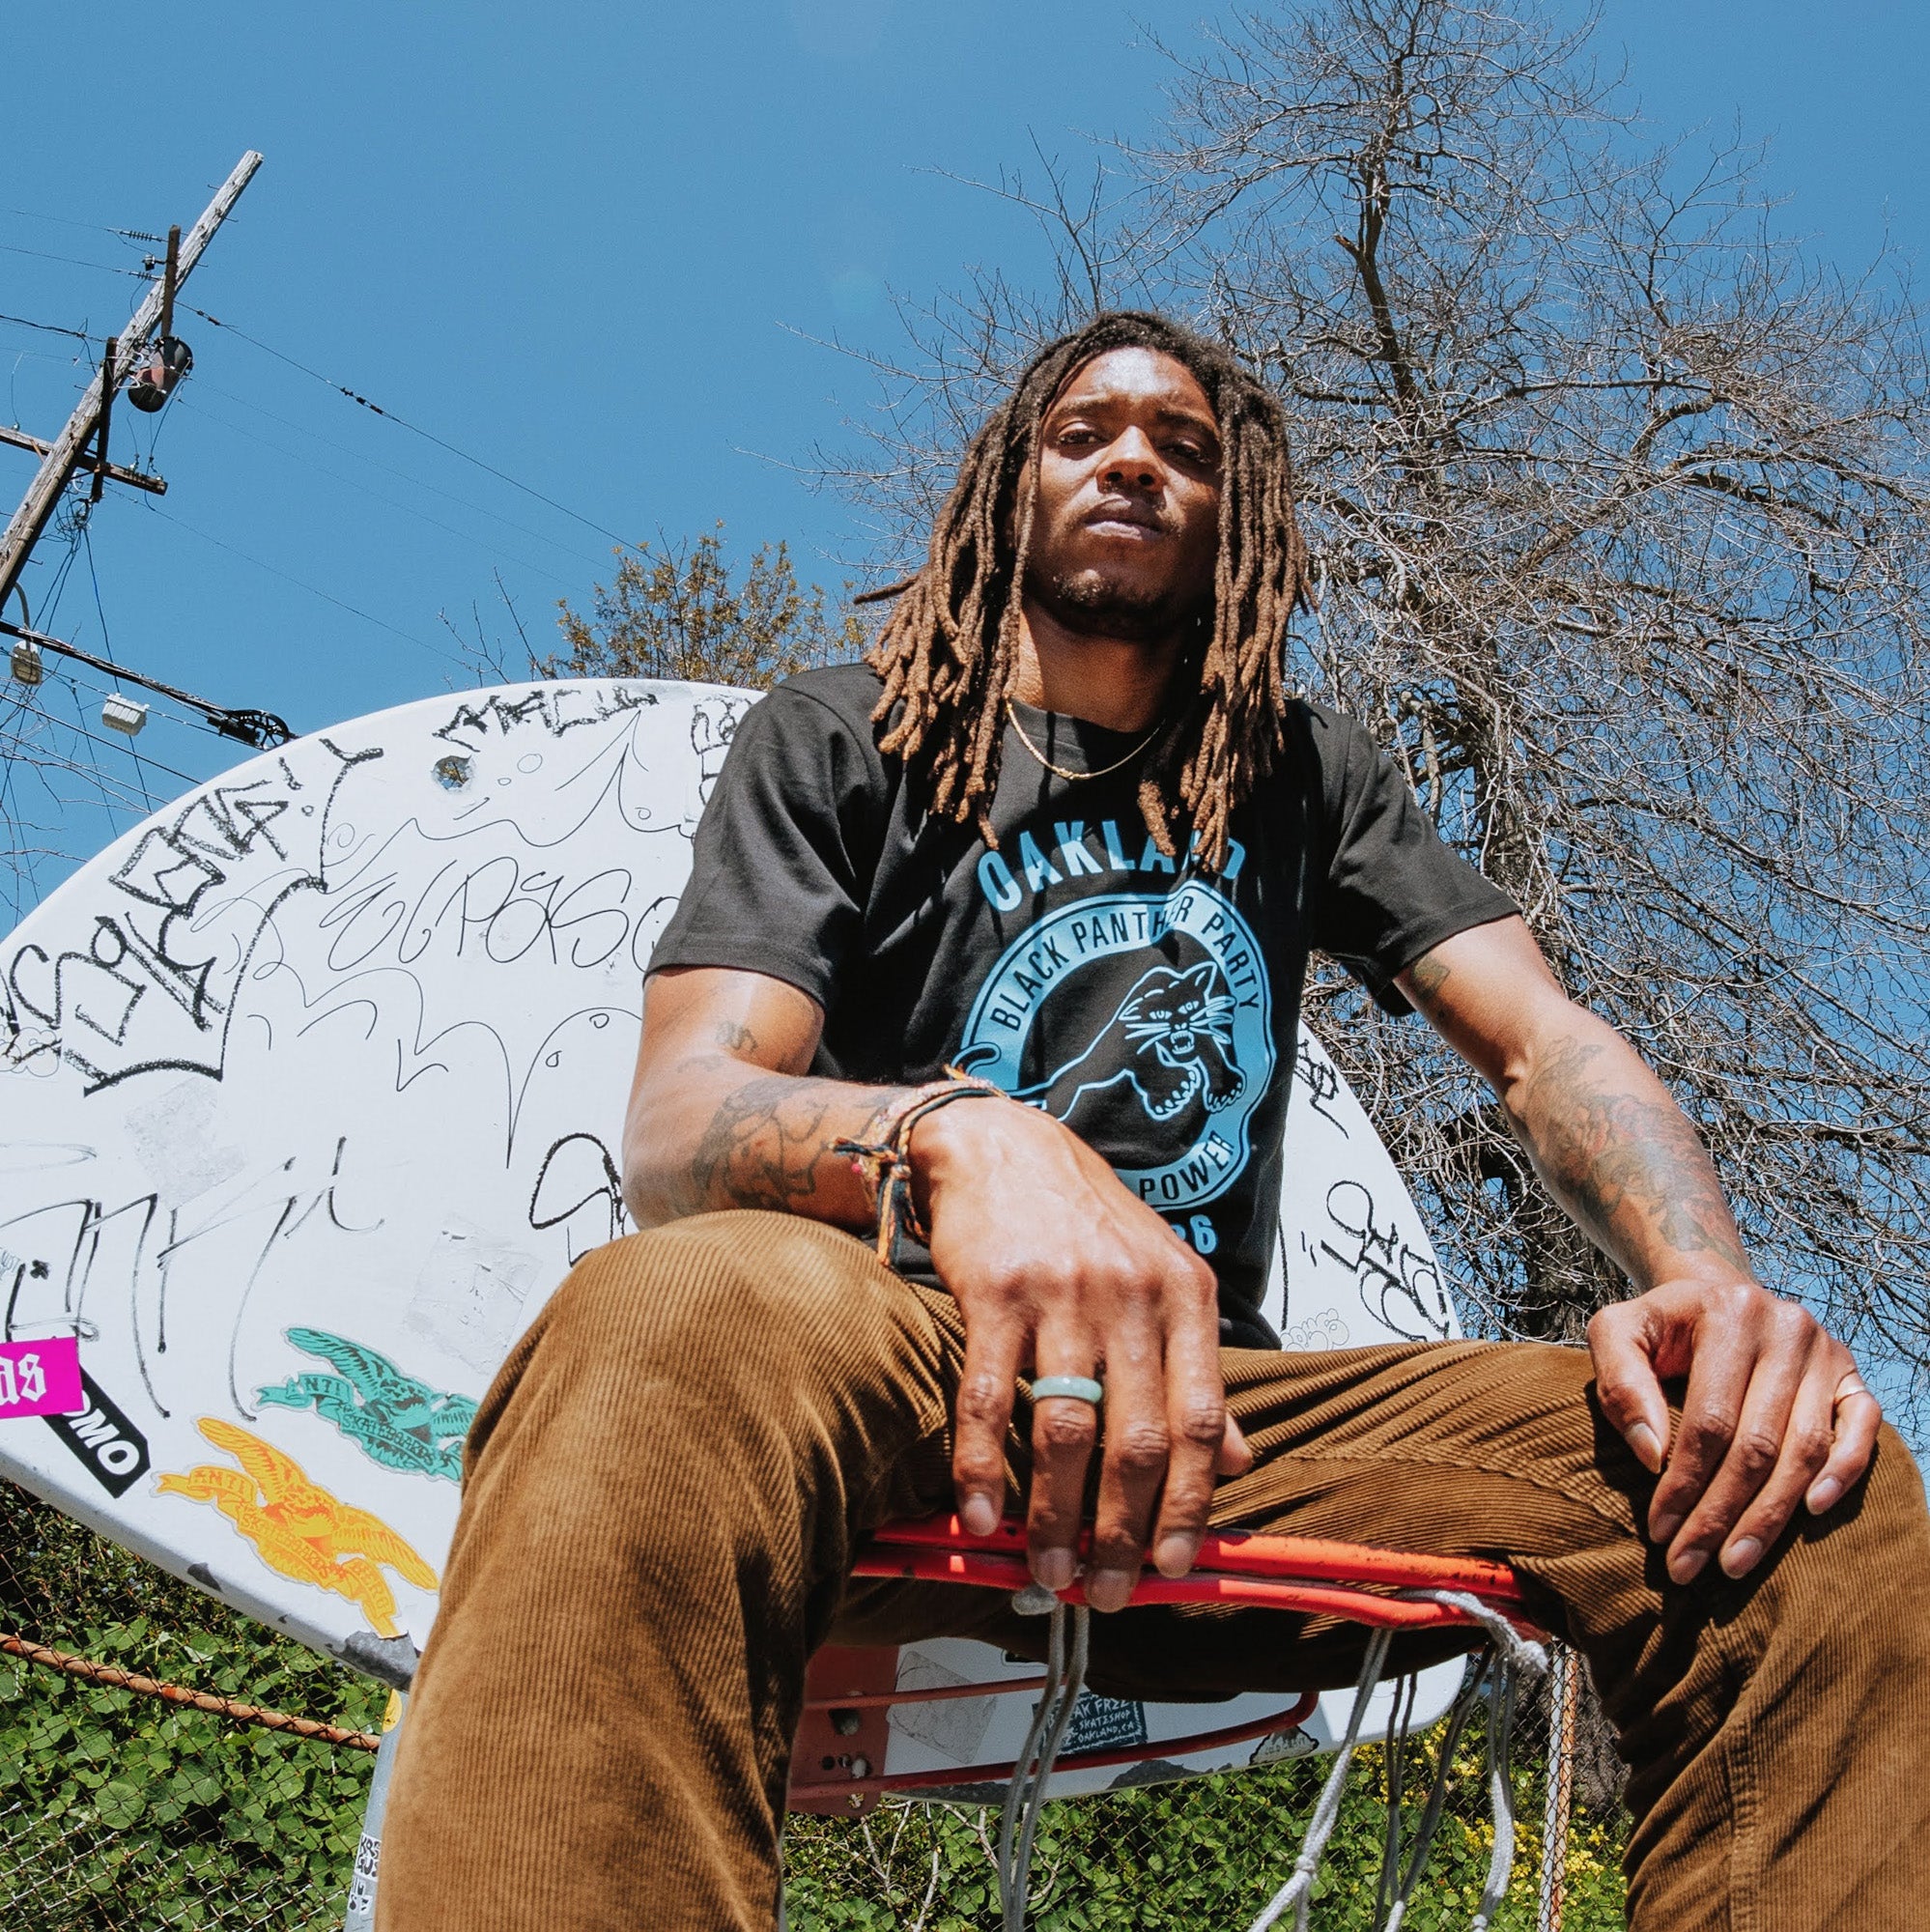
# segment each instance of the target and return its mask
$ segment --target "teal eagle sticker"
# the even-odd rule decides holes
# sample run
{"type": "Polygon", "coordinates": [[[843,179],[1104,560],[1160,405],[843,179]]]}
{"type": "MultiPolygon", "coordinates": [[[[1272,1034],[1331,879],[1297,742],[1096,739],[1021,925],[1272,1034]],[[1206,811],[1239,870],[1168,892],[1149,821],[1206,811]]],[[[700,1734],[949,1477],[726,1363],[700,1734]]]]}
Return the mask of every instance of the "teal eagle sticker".
{"type": "Polygon", "coordinates": [[[383,1467],[460,1482],[463,1443],[478,1406],[466,1396],[439,1391],[405,1374],[373,1349],[325,1331],[298,1326],[285,1331],[286,1339],[299,1350],[329,1362],[337,1374],[302,1373],[277,1386],[259,1389],[257,1398],[262,1404],[315,1410],[383,1467]]]}

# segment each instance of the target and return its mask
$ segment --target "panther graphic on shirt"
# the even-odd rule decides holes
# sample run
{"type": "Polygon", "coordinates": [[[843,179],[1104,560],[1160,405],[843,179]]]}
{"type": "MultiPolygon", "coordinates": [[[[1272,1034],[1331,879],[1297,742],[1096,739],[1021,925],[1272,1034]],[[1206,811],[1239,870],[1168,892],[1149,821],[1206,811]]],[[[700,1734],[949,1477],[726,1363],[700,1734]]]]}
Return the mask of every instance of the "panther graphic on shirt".
{"type": "Polygon", "coordinates": [[[1233,1016],[1235,1004],[1211,961],[1182,971],[1162,965],[1149,969],[1133,985],[1088,1047],[1047,1078],[1013,1094],[1069,1124],[1084,1098],[1128,1082],[1149,1119],[1161,1123],[1175,1120],[1197,1101],[1212,1114],[1232,1103],[1245,1090],[1245,1078],[1234,1061],[1233,1016]]]}
{"type": "Polygon", "coordinates": [[[1250,1155],[1250,1119],[1267,1090],[1275,1060],[1264,957],[1244,917],[1216,882],[1185,875],[1164,894],[1101,894],[1065,901],[1016,931],[980,985],[951,1061],[1063,1122],[1106,1158],[1130,1191],[1168,1215],[1203,1207],[1232,1188],[1250,1155]]]}

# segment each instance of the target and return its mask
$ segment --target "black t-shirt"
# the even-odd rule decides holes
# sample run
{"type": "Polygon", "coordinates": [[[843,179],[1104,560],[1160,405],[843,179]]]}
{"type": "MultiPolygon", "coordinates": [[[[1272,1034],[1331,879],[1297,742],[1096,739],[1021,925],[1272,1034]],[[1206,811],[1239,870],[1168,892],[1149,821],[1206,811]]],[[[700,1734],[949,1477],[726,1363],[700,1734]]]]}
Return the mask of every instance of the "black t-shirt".
{"type": "Polygon", "coordinates": [[[1342,960],[1390,1010],[1406,1009],[1393,979],[1442,939],[1512,913],[1512,903],[1443,844],[1404,780],[1355,723],[1312,702],[1292,704],[1282,768],[1235,812],[1229,864],[1218,877],[1158,852],[1137,809],[1138,758],[1108,774],[1137,737],[1016,704],[1015,717],[1045,760],[1077,778],[1050,775],[1008,724],[989,850],[974,829],[926,817],[874,740],[878,676],[855,664],[806,673],[780,684],[743,718],[695,837],[693,879],[654,952],[650,970],[705,965],[759,971],[800,987],[826,1012],[813,1072],[857,1082],[924,1082],[956,1064],[1064,1121],[1217,1271],[1227,1340],[1270,1342],[1259,1316],[1274,1237],[1300,997],[1311,948],[1342,960]]]}

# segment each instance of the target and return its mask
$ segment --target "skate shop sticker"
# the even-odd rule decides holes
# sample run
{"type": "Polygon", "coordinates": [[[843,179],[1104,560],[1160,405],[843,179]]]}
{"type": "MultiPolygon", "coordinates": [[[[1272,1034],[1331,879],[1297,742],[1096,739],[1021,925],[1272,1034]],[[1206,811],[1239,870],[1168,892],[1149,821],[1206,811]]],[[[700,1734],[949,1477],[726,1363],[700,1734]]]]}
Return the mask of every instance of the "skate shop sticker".
{"type": "Polygon", "coordinates": [[[76,1414],[84,1406],[77,1338],[71,1336],[34,1341],[0,1342],[0,1421],[18,1417],[76,1414]]]}
{"type": "Polygon", "coordinates": [[[1121,1180],[1155,1208],[1168,1213],[1212,1201],[1232,1185],[1248,1159],[1250,1118],[1266,1091],[1276,1060],[1263,955],[1245,920],[1226,897],[1200,880],[1190,878],[1166,895],[1105,895],[1057,908],[1008,945],[983,983],[965,1025],[958,1065],[1055,1117],[1105,1151],[1121,1180]],[[1051,1044],[1051,1069],[1039,1077],[1035,1032],[1043,1025],[1051,1044]]]}
{"type": "Polygon", "coordinates": [[[122,1496],[151,1466],[149,1445],[143,1434],[84,1370],[78,1369],[82,1399],[71,1413],[43,1413],[43,1418],[100,1487],[116,1497],[122,1496]]]}

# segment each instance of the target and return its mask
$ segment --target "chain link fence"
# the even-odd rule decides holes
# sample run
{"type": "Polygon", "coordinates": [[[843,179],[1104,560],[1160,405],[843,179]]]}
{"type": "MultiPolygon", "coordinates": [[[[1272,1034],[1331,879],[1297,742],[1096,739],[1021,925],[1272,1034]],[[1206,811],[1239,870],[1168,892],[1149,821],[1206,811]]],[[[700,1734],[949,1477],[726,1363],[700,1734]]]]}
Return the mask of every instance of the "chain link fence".
{"type": "MultiPolygon", "coordinates": [[[[11,1932],[292,1931],[340,1927],[387,1691],[201,1596],[0,1481],[0,1631],[16,1641],[0,1655],[0,1922],[11,1932]],[[217,1710],[179,1703],[103,1678],[133,1676],[192,1690],[217,1710]],[[241,1708],[308,1719],[309,1737],[240,1719],[241,1708]],[[49,1650],[101,1667],[83,1676],[46,1661],[49,1650]]],[[[1040,1834],[1031,1922],[1044,1932],[1244,1927],[1291,1869],[1328,1761],[1321,1757],[1050,1805],[1040,1834]]],[[[786,1912],[790,1932],[993,1932],[1000,1922],[993,1865],[996,1812],[889,1803],[863,1819],[793,1818],[786,1837],[786,1912]]],[[[1621,1827],[1612,1763],[1582,1700],[1572,1821],[1556,1888],[1542,1871],[1542,1823],[1548,1788],[1551,1695],[1544,1687],[1517,1718],[1513,1780],[1519,1831],[1513,1881],[1496,1931],[1606,1932],[1622,1924],[1621,1827]]],[[[1361,1751],[1317,1891],[1312,1922],[1323,1932],[1370,1932],[1391,1788],[1410,1833],[1434,1770],[1437,1737],[1361,1751]]],[[[1406,1927],[1415,1932],[1466,1924],[1492,1844],[1485,1777],[1485,1740],[1477,1723],[1457,1747],[1448,1809],[1406,1927]]]]}
{"type": "MultiPolygon", "coordinates": [[[[16,1654],[0,1654],[0,1922],[11,1932],[150,1932],[150,1928],[338,1928],[373,1760],[368,1750],[276,1730],[65,1671],[16,1654]]],[[[130,1556],[11,1485],[0,1482],[0,1631],[33,1647],[208,1694],[208,1701],[291,1713],[345,1735],[379,1730],[388,1693],[130,1556]]]]}

